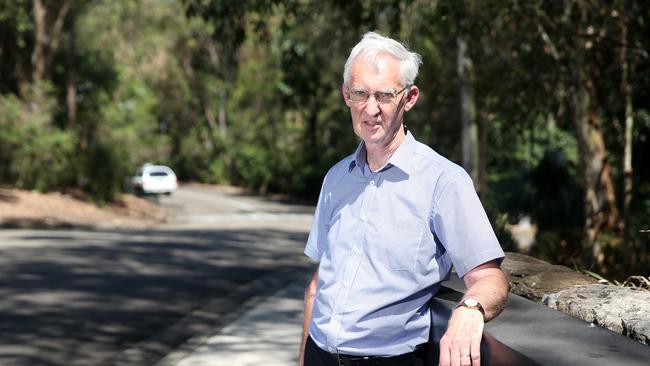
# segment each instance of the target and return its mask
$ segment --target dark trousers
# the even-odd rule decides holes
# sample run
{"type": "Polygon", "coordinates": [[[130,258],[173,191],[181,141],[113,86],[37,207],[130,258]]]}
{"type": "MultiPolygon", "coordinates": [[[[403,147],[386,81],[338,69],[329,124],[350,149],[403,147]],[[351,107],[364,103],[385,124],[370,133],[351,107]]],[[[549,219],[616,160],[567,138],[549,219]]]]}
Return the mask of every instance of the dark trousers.
{"type": "Polygon", "coordinates": [[[366,360],[360,359],[351,359],[347,357],[339,358],[319,348],[310,337],[308,337],[304,354],[304,366],[422,366],[426,365],[426,346],[405,357],[400,356],[393,358],[370,358],[366,360]]]}

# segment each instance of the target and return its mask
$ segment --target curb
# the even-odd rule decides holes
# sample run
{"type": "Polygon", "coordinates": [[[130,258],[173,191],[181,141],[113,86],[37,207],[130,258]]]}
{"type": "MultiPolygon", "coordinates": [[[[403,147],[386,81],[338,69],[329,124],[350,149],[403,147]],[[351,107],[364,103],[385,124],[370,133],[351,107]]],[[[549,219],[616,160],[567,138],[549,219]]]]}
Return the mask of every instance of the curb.
{"type": "Polygon", "coordinates": [[[100,363],[100,366],[120,366],[143,365],[170,366],[174,365],[204,343],[211,336],[240,317],[245,313],[288,284],[306,274],[310,269],[305,266],[298,267],[294,266],[281,269],[233,289],[232,293],[226,298],[217,298],[189,314],[176,323],[168,327],[163,331],[141,341],[100,363]],[[232,309],[224,314],[219,314],[225,309],[232,309]]]}

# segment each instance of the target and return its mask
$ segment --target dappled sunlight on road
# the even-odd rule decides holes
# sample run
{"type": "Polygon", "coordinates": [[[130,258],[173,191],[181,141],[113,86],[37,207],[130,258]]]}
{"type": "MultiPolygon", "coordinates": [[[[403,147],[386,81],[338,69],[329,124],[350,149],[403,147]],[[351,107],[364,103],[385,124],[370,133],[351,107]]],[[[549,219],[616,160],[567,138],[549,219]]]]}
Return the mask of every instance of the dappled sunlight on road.
{"type": "Polygon", "coordinates": [[[175,354],[159,364],[159,366],[175,365],[180,366],[251,366],[256,365],[277,366],[296,365],[302,330],[302,317],[304,285],[308,280],[306,276],[303,281],[297,281],[274,296],[269,298],[260,306],[247,313],[234,324],[226,327],[219,333],[207,339],[203,345],[195,350],[192,354],[175,363],[175,354]]]}
{"type": "Polygon", "coordinates": [[[212,230],[163,230],[110,232],[97,230],[49,231],[8,230],[0,232],[0,320],[0,360],[2,365],[98,365],[107,360],[112,364],[128,358],[134,366],[153,363],[198,333],[213,331],[227,324],[229,314],[244,311],[241,304],[251,297],[273,293],[311,266],[301,252],[307,235],[302,231],[266,229],[212,230]],[[210,314],[198,318],[196,311],[205,307],[210,314]],[[183,319],[183,326],[168,330],[183,319]],[[262,279],[272,279],[256,286],[252,285],[262,279]]]}

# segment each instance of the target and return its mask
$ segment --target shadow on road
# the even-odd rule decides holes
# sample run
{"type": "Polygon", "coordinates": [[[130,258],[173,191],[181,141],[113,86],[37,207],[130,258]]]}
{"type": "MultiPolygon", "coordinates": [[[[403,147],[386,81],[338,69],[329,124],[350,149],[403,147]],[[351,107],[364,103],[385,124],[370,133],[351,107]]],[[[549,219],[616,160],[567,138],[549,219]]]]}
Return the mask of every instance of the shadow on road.
{"type": "Polygon", "coordinates": [[[308,270],[311,266],[302,253],[306,233],[277,229],[244,229],[240,230],[201,230],[107,231],[89,230],[67,231],[9,231],[1,233],[0,286],[0,365],[45,365],[152,364],[172,349],[207,328],[223,326],[246,309],[246,302],[272,293],[308,270]]]}
{"type": "Polygon", "coordinates": [[[234,365],[240,366],[255,365],[280,366],[297,365],[302,329],[302,315],[304,292],[304,285],[308,280],[310,276],[302,276],[272,296],[264,300],[263,304],[246,313],[236,322],[225,327],[218,333],[204,339],[197,346],[179,350],[169,355],[155,366],[201,366],[234,365]]]}

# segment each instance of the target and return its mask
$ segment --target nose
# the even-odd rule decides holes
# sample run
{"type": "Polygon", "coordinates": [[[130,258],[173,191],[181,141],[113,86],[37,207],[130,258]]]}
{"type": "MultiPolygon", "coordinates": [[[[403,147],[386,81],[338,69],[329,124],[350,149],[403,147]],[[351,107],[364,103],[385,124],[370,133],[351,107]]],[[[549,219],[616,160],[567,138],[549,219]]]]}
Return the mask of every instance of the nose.
{"type": "Polygon", "coordinates": [[[370,115],[377,115],[380,111],[379,104],[377,100],[375,99],[374,95],[370,95],[370,96],[367,101],[366,104],[365,112],[370,115]]]}

